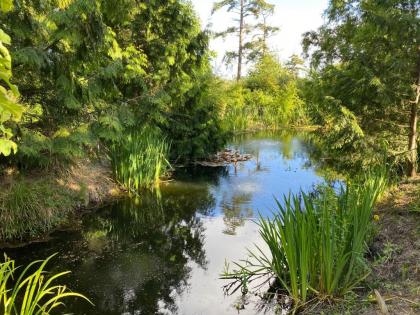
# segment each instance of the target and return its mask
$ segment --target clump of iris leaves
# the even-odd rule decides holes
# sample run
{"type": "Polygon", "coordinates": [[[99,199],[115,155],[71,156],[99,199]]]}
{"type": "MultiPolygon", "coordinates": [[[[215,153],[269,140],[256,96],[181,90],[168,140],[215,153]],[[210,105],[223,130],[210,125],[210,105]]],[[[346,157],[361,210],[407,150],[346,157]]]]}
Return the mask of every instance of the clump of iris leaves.
{"type": "Polygon", "coordinates": [[[313,303],[331,302],[356,288],[370,273],[365,257],[368,249],[367,240],[371,237],[373,228],[373,211],[375,203],[387,186],[387,173],[382,171],[369,174],[352,182],[348,182],[337,189],[323,186],[315,193],[284,196],[283,202],[276,200],[277,208],[273,218],[267,219],[260,216],[259,221],[260,234],[266,245],[264,249],[255,245],[254,249],[248,251],[248,258],[234,263],[231,269],[228,263],[221,278],[230,281],[224,287],[226,294],[232,294],[240,289],[244,295],[251,289],[269,288],[264,297],[277,296],[277,301],[287,301],[293,312],[300,310],[313,303]],[[280,300],[279,295],[285,298],[280,300]]]}

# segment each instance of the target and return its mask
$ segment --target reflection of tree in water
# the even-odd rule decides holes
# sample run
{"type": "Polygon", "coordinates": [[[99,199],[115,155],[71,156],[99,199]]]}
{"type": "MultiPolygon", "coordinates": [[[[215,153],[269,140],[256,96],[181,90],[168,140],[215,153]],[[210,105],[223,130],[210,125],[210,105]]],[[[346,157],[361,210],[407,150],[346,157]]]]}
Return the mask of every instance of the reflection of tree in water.
{"type": "Polygon", "coordinates": [[[328,153],[329,149],[324,146],[320,134],[315,132],[307,134],[305,138],[305,153],[307,158],[304,167],[314,169],[317,175],[324,178],[328,182],[332,182],[340,178],[342,178],[342,174],[347,174],[350,170],[350,172],[356,168],[349,168],[348,165],[344,166],[339,163],[336,163],[336,160],[332,159],[328,153]]]}
{"type": "MultiPolygon", "coordinates": [[[[233,142],[241,145],[242,147],[245,142],[245,153],[253,154],[254,157],[259,156],[260,146],[265,145],[257,140],[271,140],[278,141],[278,153],[282,155],[287,160],[291,160],[297,157],[305,157],[306,153],[307,145],[311,145],[310,141],[308,141],[311,137],[310,133],[304,133],[304,132],[291,129],[282,129],[280,130],[259,132],[250,134],[242,134],[235,137],[233,142]],[[251,144],[247,146],[246,143],[247,140],[251,140],[251,144]],[[254,143],[258,146],[253,146],[252,143],[254,143]],[[294,142],[298,138],[298,143],[294,142]],[[295,147],[299,144],[299,148],[295,147]]],[[[258,160],[257,161],[257,167],[258,165],[258,160]]]]}
{"type": "Polygon", "coordinates": [[[216,167],[206,167],[197,165],[190,167],[184,167],[176,169],[174,175],[175,179],[181,180],[185,183],[186,182],[202,183],[209,184],[217,186],[220,182],[223,177],[227,177],[229,174],[228,167],[224,166],[216,167]]]}
{"type": "Polygon", "coordinates": [[[223,220],[226,226],[223,233],[230,235],[235,235],[237,228],[244,225],[245,219],[249,218],[253,216],[253,210],[249,206],[252,197],[252,193],[244,193],[236,194],[234,193],[231,197],[224,193],[223,199],[221,205],[222,210],[224,214],[223,220]]]}
{"type": "MultiPolygon", "coordinates": [[[[96,302],[95,312],[103,314],[119,314],[123,312],[127,314],[157,314],[164,310],[176,314],[175,293],[180,293],[188,284],[190,269],[187,264],[192,261],[204,269],[207,263],[206,256],[203,250],[203,235],[204,229],[201,222],[195,215],[196,211],[207,213],[214,207],[214,201],[207,190],[202,188],[191,188],[185,193],[176,188],[163,191],[160,199],[153,194],[143,193],[140,198],[120,201],[102,212],[100,218],[93,216],[85,221],[86,229],[85,235],[90,236],[99,231],[105,231],[105,235],[99,234],[104,240],[101,251],[94,261],[85,260],[79,268],[77,278],[95,274],[99,279],[90,280],[87,287],[94,288],[94,293],[89,296],[96,302]]],[[[89,245],[92,240],[87,239],[89,245]]]]}
{"type": "MultiPolygon", "coordinates": [[[[94,307],[82,301],[68,300],[66,311],[76,314],[99,314],[103,315],[126,314],[177,314],[176,302],[177,294],[183,292],[188,285],[191,269],[194,264],[206,269],[207,259],[203,247],[204,229],[200,219],[195,215],[197,211],[204,214],[210,213],[216,204],[206,185],[171,185],[163,188],[160,199],[156,194],[142,192],[140,199],[124,199],[95,213],[86,216],[82,223],[82,233],[78,230],[71,233],[60,233],[57,239],[36,248],[22,249],[22,253],[10,253],[15,257],[23,256],[27,259],[46,257],[60,248],[60,255],[55,260],[55,267],[60,271],[68,269],[73,271],[66,284],[73,289],[84,293],[94,302],[94,307]]],[[[21,259],[19,263],[26,263],[21,259]]]]}

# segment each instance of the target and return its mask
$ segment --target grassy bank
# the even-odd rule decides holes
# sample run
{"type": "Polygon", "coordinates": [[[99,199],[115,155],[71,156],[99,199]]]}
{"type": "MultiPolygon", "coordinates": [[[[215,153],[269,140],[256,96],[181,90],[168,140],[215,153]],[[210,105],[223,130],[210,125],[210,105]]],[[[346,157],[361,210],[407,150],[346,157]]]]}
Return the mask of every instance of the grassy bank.
{"type": "Polygon", "coordinates": [[[379,219],[376,223],[376,235],[370,247],[369,262],[371,273],[360,288],[350,295],[346,296],[342,303],[331,307],[317,310],[316,314],[357,314],[366,315],[387,314],[412,315],[420,313],[420,179],[418,178],[400,184],[389,190],[387,194],[378,205],[376,213],[379,219]],[[379,293],[380,297],[375,294],[375,290],[379,293]]]}
{"type": "Polygon", "coordinates": [[[77,163],[65,170],[59,170],[51,172],[19,174],[12,170],[5,171],[1,178],[0,204],[0,243],[20,242],[38,238],[65,223],[76,210],[100,203],[118,193],[118,186],[111,178],[112,174],[109,170],[109,166],[105,166],[84,160],[77,163]]]}

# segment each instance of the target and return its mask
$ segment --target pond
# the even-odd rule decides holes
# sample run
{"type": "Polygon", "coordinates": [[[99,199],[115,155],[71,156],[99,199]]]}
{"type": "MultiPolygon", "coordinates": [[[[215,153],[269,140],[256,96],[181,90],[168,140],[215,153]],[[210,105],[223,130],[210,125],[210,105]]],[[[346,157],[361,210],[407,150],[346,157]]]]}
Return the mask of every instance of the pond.
{"type": "MultiPolygon", "coordinates": [[[[275,208],[275,197],[281,199],[284,194],[313,190],[314,186],[325,181],[321,174],[312,165],[309,153],[312,145],[306,134],[272,133],[245,134],[233,140],[228,146],[242,152],[252,154],[253,160],[223,167],[199,167],[178,169],[174,175],[174,181],[163,184],[159,192],[143,193],[141,198],[127,198],[106,206],[77,220],[71,229],[55,232],[49,241],[7,251],[21,265],[33,259],[44,258],[54,253],[59,253],[50,266],[54,271],[72,270],[72,274],[65,278],[66,285],[88,296],[96,306],[80,300],[68,301],[66,311],[70,313],[107,315],[174,314],[206,315],[237,314],[236,303],[239,295],[225,296],[222,287],[226,282],[218,278],[224,268],[225,262],[245,258],[247,249],[261,242],[255,220],[259,213],[267,218],[275,208]]],[[[255,304],[249,303],[239,314],[256,314],[255,304]]]]}

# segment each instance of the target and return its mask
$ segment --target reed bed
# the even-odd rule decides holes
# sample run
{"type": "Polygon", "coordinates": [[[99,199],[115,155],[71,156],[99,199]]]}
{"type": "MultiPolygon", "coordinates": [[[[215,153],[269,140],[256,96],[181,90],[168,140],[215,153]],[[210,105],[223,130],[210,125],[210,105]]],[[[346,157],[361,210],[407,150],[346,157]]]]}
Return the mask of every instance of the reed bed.
{"type": "Polygon", "coordinates": [[[320,189],[315,196],[303,193],[299,195],[290,195],[284,198],[283,203],[276,200],[277,211],[273,219],[259,218],[260,234],[268,250],[256,246],[254,250],[250,250],[248,259],[235,263],[233,271],[227,269],[221,278],[231,280],[225,287],[228,294],[240,289],[247,292],[249,284],[255,281],[259,285],[270,283],[270,291],[287,296],[293,301],[294,311],[313,301],[332,301],[357,287],[369,275],[369,269],[366,263],[367,241],[372,231],[373,209],[376,201],[386,188],[387,183],[385,175],[379,174],[365,178],[362,182],[346,184],[337,191],[327,187],[320,189]]]}
{"type": "Polygon", "coordinates": [[[112,166],[115,178],[124,186],[129,190],[133,191],[137,191],[142,188],[151,188],[155,186],[159,183],[161,177],[171,168],[167,158],[169,153],[170,145],[164,138],[160,137],[157,133],[147,129],[143,130],[130,133],[119,142],[111,146],[110,154],[112,166]]]}

